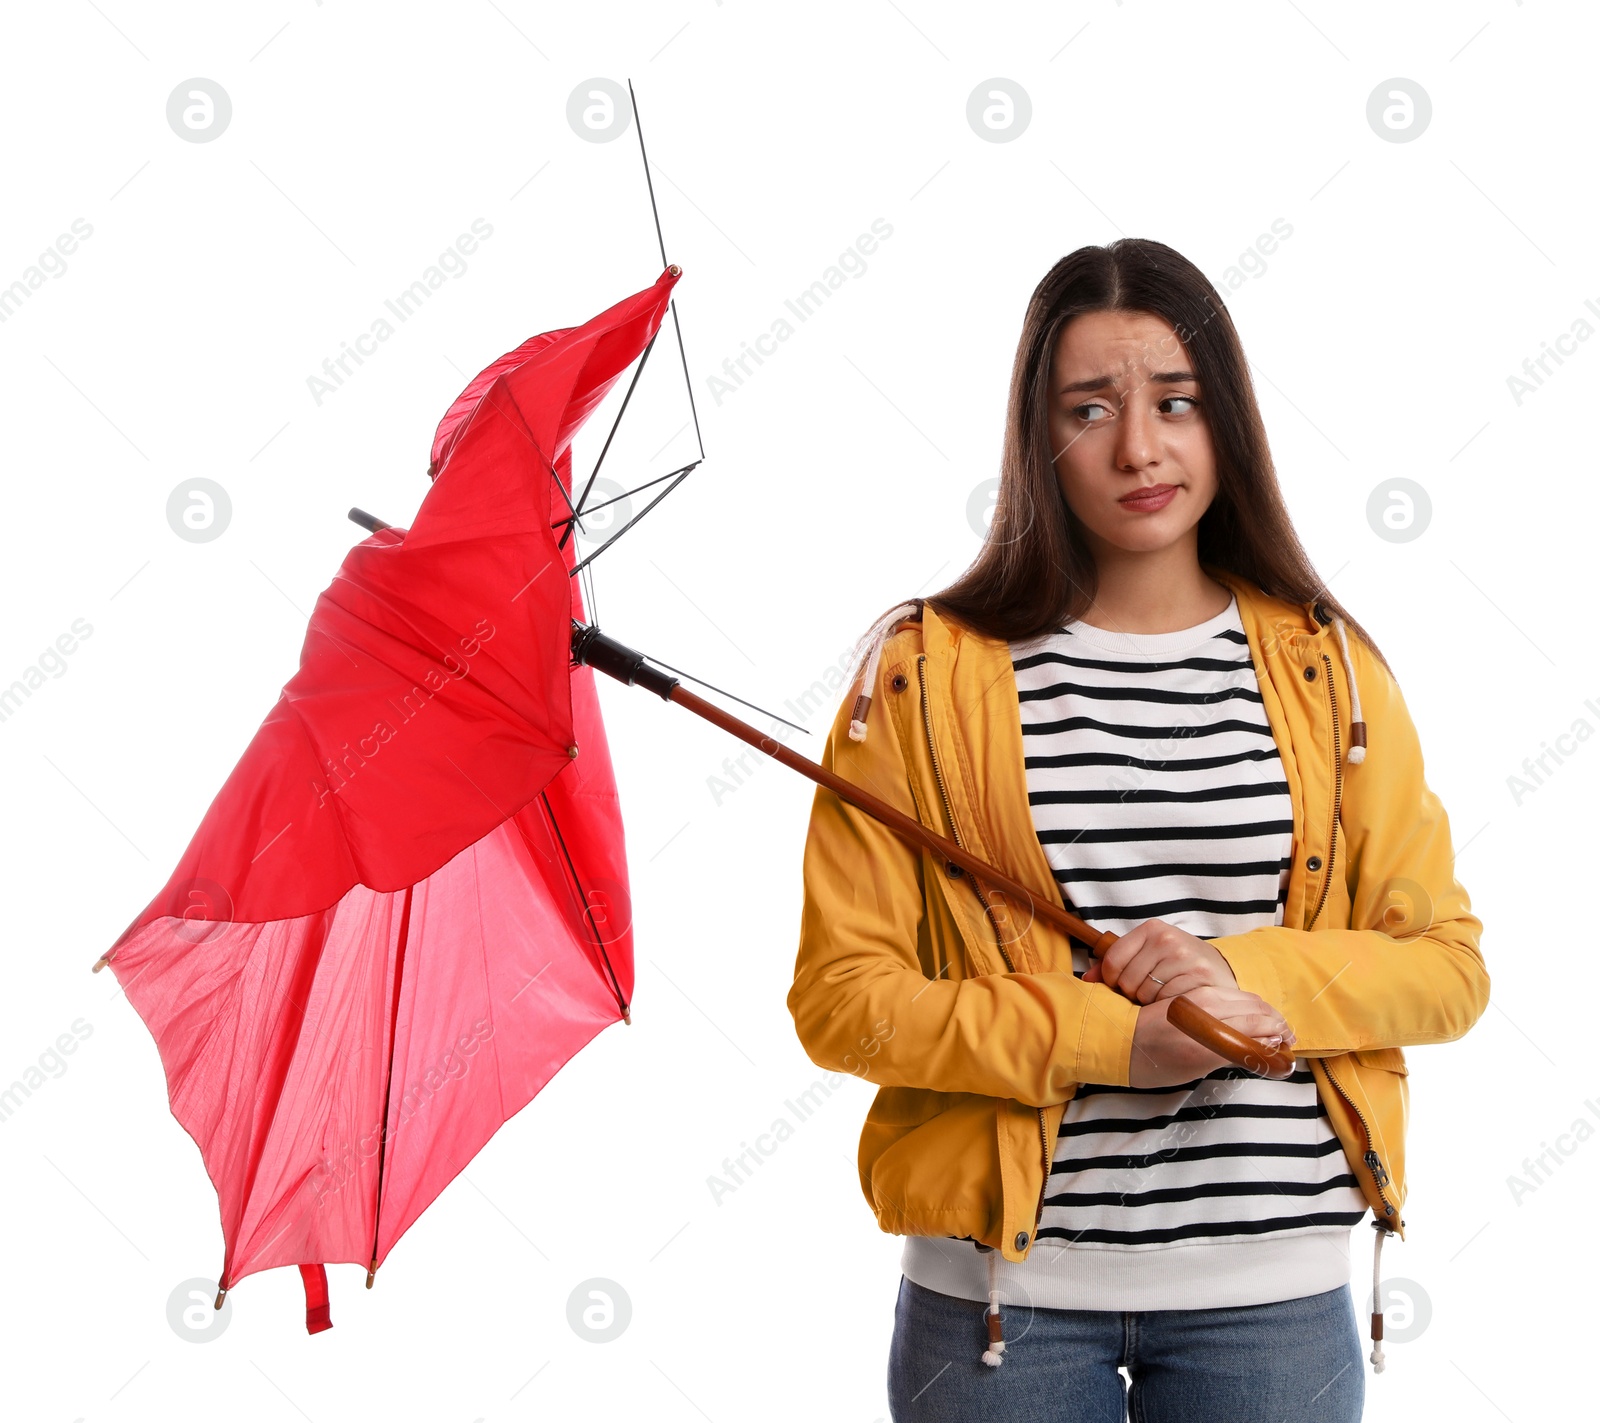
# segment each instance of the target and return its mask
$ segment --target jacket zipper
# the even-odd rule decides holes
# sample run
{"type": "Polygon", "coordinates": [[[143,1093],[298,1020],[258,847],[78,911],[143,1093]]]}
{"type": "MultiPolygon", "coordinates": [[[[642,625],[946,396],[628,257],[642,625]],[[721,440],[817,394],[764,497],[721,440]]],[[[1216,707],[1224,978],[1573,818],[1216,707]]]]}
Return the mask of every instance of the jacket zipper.
{"type": "MultiPolygon", "coordinates": [[[[1342,791],[1342,753],[1338,707],[1330,659],[1325,653],[1320,655],[1323,663],[1332,719],[1335,767],[1335,791],[1325,880],[1321,896],[1307,929],[1315,925],[1330,891],[1336,864],[1338,815],[1342,791]]],[[[1322,1065],[1329,1081],[1359,1121],[1366,1139],[1366,1149],[1362,1158],[1374,1180],[1387,1217],[1396,1217],[1396,1210],[1383,1189],[1391,1179],[1373,1147],[1371,1128],[1365,1116],[1345,1091],[1325,1058],[1322,1065]]],[[[1384,1227],[1392,1229],[1385,1220],[1384,1227]]]]}
{"type": "MultiPolygon", "coordinates": [[[[964,848],[935,748],[925,668],[926,654],[918,654],[917,666],[925,731],[930,758],[946,819],[953,839],[958,847],[964,848]]],[[[1051,1159],[1044,1108],[1036,1107],[1041,1145],[1042,1177],[1034,1224],[1036,1228],[1041,1217],[1050,1171],[1051,1159]]],[[[1009,972],[1016,972],[1015,966],[1005,947],[1000,927],[993,914],[991,906],[973,877],[955,866],[956,871],[971,885],[996,936],[996,946],[1009,972]]]]}
{"type": "MultiPolygon", "coordinates": [[[[1365,1116],[1345,1091],[1330,1067],[1328,1060],[1323,1059],[1324,1071],[1330,1082],[1360,1122],[1365,1135],[1367,1148],[1363,1155],[1363,1159],[1372,1175],[1387,1217],[1396,1217],[1396,1210],[1384,1190],[1390,1179],[1389,1175],[1373,1147],[1371,1128],[1365,1116]]],[[[1386,1229],[1393,1229],[1386,1221],[1382,1223],[1386,1229]]]]}
{"type": "Polygon", "coordinates": [[[1335,791],[1330,829],[1328,857],[1323,887],[1316,910],[1307,926],[1308,930],[1314,926],[1321,913],[1330,891],[1335,869],[1337,846],[1338,815],[1342,790],[1342,757],[1339,716],[1330,659],[1324,652],[1320,657],[1324,664],[1332,720],[1335,770],[1335,791]]]}

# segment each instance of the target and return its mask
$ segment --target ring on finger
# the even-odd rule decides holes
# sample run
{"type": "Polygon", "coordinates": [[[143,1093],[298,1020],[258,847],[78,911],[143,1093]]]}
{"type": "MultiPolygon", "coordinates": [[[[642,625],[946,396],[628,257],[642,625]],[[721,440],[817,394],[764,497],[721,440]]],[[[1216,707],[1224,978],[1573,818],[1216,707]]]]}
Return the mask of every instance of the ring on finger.
{"type": "Polygon", "coordinates": [[[1151,974],[1146,976],[1152,981],[1162,986],[1165,986],[1165,981],[1151,974]]]}

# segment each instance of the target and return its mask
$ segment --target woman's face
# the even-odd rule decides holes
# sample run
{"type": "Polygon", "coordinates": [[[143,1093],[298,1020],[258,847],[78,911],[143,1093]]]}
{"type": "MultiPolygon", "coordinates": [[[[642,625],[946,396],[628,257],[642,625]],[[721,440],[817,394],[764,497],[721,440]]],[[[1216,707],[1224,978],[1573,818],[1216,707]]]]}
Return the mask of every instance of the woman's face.
{"type": "Polygon", "coordinates": [[[1096,557],[1114,550],[1137,554],[1159,550],[1192,533],[1218,489],[1211,435],[1200,400],[1203,395],[1175,329],[1159,316],[1141,312],[1104,311],[1081,314],[1067,324],[1057,341],[1051,366],[1049,430],[1056,474],[1064,496],[1096,557]]]}

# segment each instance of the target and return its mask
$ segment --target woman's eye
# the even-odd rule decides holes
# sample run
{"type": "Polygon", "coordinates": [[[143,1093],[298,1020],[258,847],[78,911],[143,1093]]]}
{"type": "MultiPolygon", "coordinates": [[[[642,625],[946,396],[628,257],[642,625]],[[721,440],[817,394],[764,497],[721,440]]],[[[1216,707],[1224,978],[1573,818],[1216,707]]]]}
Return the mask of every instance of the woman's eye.
{"type": "MultiPolygon", "coordinates": [[[[1095,401],[1070,407],[1068,413],[1084,423],[1104,423],[1115,413],[1102,402],[1095,401]]],[[[1166,414],[1185,415],[1200,405],[1196,397],[1175,394],[1164,397],[1157,405],[1166,414]],[[1185,408],[1174,410],[1170,408],[1173,402],[1181,402],[1185,408]]]]}

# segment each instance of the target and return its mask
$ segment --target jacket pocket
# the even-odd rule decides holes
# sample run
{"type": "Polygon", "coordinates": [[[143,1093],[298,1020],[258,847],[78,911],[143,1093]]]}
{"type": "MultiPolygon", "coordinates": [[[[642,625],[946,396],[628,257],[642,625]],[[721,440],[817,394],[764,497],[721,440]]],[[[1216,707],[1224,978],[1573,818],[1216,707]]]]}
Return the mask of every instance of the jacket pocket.
{"type": "Polygon", "coordinates": [[[997,1241],[1003,1228],[996,1113],[1000,1099],[973,1094],[931,1092],[923,1089],[887,1088],[879,1091],[862,1131],[859,1163],[864,1190],[883,1230],[893,1234],[967,1237],[988,1243],[997,1241]]]}

